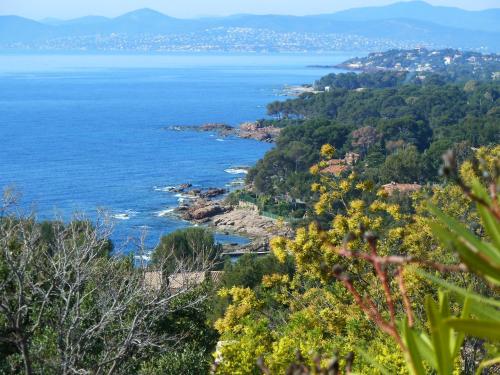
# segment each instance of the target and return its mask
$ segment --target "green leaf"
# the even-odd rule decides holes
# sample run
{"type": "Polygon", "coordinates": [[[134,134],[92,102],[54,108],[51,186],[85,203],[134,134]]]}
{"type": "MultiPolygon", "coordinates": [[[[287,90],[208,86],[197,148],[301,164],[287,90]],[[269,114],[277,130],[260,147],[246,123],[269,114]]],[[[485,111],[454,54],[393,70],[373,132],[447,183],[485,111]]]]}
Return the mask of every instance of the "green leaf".
{"type": "Polygon", "coordinates": [[[447,375],[451,373],[453,362],[450,352],[450,328],[442,323],[443,321],[439,304],[434,301],[431,296],[426,296],[425,303],[426,311],[429,322],[430,330],[430,335],[435,351],[438,375],[447,375]]]}
{"type": "Polygon", "coordinates": [[[456,238],[456,235],[440,224],[432,222],[429,224],[434,234],[445,247],[452,247],[456,249],[460,256],[463,262],[467,264],[472,269],[486,277],[495,277],[500,274],[500,268],[492,267],[491,262],[479,253],[472,250],[458,238],[456,238]]]}
{"type": "Polygon", "coordinates": [[[447,326],[452,328],[458,331],[466,333],[468,335],[489,340],[493,340],[496,341],[500,340],[500,322],[489,321],[473,319],[451,318],[444,321],[447,326]]]}
{"type": "Polygon", "coordinates": [[[417,333],[413,329],[409,327],[406,318],[403,323],[402,336],[409,353],[408,352],[409,360],[407,366],[411,374],[416,375],[425,375],[426,373],[424,368],[419,345],[416,339],[417,333]]]}
{"type": "Polygon", "coordinates": [[[430,339],[424,332],[420,332],[419,335],[415,335],[415,339],[419,348],[420,351],[424,359],[435,369],[437,369],[437,364],[436,359],[434,355],[434,349],[432,345],[432,343],[430,339]]]}
{"type": "Polygon", "coordinates": [[[484,369],[490,366],[500,363],[500,356],[492,359],[482,361],[478,367],[475,374],[477,375],[481,375],[482,374],[484,369]]]}
{"type": "MultiPolygon", "coordinates": [[[[494,265],[490,259],[486,257],[475,249],[471,248],[471,244],[466,241],[463,237],[456,237],[456,235],[439,223],[431,222],[429,224],[434,234],[441,243],[446,247],[452,247],[458,252],[463,262],[472,270],[486,278],[495,284],[500,284],[500,264],[494,265]]],[[[492,247],[490,244],[484,243],[485,247],[492,247]]]]}
{"type": "MultiPolygon", "coordinates": [[[[449,302],[449,298],[448,292],[443,290],[438,291],[439,300],[438,298],[439,304],[440,316],[441,320],[445,320],[451,317],[449,302]]],[[[443,330],[443,334],[447,334],[446,339],[449,345],[450,357],[454,351],[455,339],[455,335],[452,329],[443,330]]]]}
{"type": "Polygon", "coordinates": [[[469,298],[473,302],[479,302],[475,304],[472,302],[470,308],[472,313],[473,313],[479,317],[486,317],[492,320],[500,321],[500,315],[499,311],[493,308],[489,308],[489,306],[500,308],[500,301],[490,298],[485,297],[457,286],[431,274],[421,269],[415,269],[414,272],[418,275],[431,281],[463,298],[469,298]]]}
{"type": "MultiPolygon", "coordinates": [[[[476,206],[483,223],[484,228],[500,253],[500,223],[496,217],[483,205],[478,203],[476,206]]],[[[480,198],[486,202],[486,204],[491,205],[491,199],[485,186],[481,182],[478,178],[473,178],[471,184],[472,190],[475,195],[480,198]]]]}
{"type": "MultiPolygon", "coordinates": [[[[459,332],[453,340],[454,344],[452,348],[452,357],[454,358],[460,355],[460,350],[462,346],[463,342],[465,338],[465,333],[463,332],[459,332]]],[[[470,308],[471,306],[470,299],[466,297],[464,300],[462,309],[461,318],[464,319],[468,319],[470,314],[470,308]]]]}
{"type": "Polygon", "coordinates": [[[500,224],[490,211],[482,205],[478,205],[477,209],[482,221],[484,229],[490,238],[496,249],[500,249],[500,229],[500,224]]]}
{"type": "MultiPolygon", "coordinates": [[[[500,223],[485,206],[481,204],[477,204],[477,209],[482,221],[485,230],[495,246],[498,250],[499,255],[500,257],[500,223]]],[[[479,179],[474,178],[471,183],[472,189],[475,195],[484,200],[487,204],[491,204],[491,199],[485,186],[481,183],[479,179]]]]}
{"type": "Polygon", "coordinates": [[[449,301],[448,297],[448,293],[442,290],[438,290],[439,302],[439,308],[442,320],[447,318],[450,317],[449,301]]]}
{"type": "Polygon", "coordinates": [[[443,212],[433,205],[430,205],[430,211],[444,224],[453,232],[458,236],[463,238],[462,242],[467,244],[471,251],[477,252],[482,254],[488,258],[492,259],[496,263],[500,263],[500,253],[498,249],[484,242],[479,239],[465,227],[465,226],[455,219],[443,213],[443,212]]]}
{"type": "Polygon", "coordinates": [[[491,204],[491,199],[488,192],[486,188],[477,177],[473,177],[470,182],[470,186],[474,195],[482,199],[489,205],[491,204]]]}
{"type": "Polygon", "coordinates": [[[431,228],[433,233],[442,244],[445,247],[453,247],[455,242],[454,239],[454,235],[450,230],[440,223],[438,222],[432,222],[432,221],[428,223],[431,228]]]}
{"type": "Polygon", "coordinates": [[[491,261],[487,259],[480,253],[471,252],[468,244],[463,243],[461,238],[456,240],[455,247],[460,256],[463,261],[470,269],[474,271],[481,276],[489,279],[492,283],[496,284],[500,284],[500,265],[494,265],[491,261]]]}

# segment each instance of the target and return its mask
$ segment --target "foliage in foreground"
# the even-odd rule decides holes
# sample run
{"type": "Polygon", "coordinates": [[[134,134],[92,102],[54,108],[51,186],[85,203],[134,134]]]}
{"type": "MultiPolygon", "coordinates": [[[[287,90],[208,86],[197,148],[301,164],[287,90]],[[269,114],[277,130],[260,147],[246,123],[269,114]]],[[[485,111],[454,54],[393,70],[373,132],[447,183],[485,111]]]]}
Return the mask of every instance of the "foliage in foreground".
{"type": "Polygon", "coordinates": [[[200,268],[201,271],[206,265],[196,263],[201,259],[212,262],[216,260],[221,251],[221,245],[216,243],[214,237],[213,233],[205,228],[197,227],[191,227],[189,228],[177,230],[167,235],[162,237],[159,244],[153,252],[153,262],[157,264],[161,264],[164,270],[171,273],[178,263],[181,262],[194,269],[200,268]]]}
{"type": "MultiPolygon", "coordinates": [[[[166,283],[154,286],[147,282],[147,269],[134,267],[132,258],[110,256],[109,226],[99,221],[95,226],[83,220],[65,224],[59,222],[38,224],[33,216],[19,216],[14,204],[8,200],[0,209],[0,373],[49,374],[120,374],[155,373],[176,374],[179,366],[208,370],[210,364],[207,358],[215,343],[216,335],[205,322],[207,289],[190,285],[172,290],[166,283]]],[[[187,263],[167,260],[172,273],[189,271],[187,263]]],[[[200,259],[189,264],[210,265],[208,261],[200,259]]]]}
{"type": "MultiPolygon", "coordinates": [[[[278,259],[294,258],[296,269],[295,275],[275,274],[264,276],[260,288],[235,287],[223,290],[220,294],[230,298],[231,304],[215,325],[221,334],[222,345],[217,353],[218,363],[217,372],[222,374],[281,373],[292,370],[290,363],[300,373],[313,373],[318,368],[330,368],[332,355],[337,358],[333,374],[343,368],[348,372],[367,374],[419,374],[485,373],[499,362],[500,318],[497,289],[500,272],[500,209],[499,202],[500,151],[498,147],[478,150],[478,166],[466,161],[458,172],[453,158],[448,157],[445,170],[454,182],[442,187],[438,186],[410,197],[390,196],[352,174],[344,181],[321,175],[321,183],[312,187],[321,194],[315,210],[329,213],[333,219],[328,228],[324,229],[314,223],[298,231],[295,240],[274,239],[273,252],[278,259]],[[298,365],[295,358],[297,350],[303,360],[298,365]],[[349,353],[356,353],[351,369],[349,353]]],[[[326,159],[333,157],[334,148],[324,147],[321,152],[326,159]]]]}

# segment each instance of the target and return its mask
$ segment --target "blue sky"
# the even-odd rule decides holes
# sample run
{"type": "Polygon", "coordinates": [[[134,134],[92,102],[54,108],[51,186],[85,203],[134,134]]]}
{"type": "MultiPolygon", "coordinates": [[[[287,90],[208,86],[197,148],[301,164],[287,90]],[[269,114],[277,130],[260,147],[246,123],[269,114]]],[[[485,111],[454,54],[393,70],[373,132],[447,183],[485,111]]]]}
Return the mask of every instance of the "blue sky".
{"type": "MultiPolygon", "coordinates": [[[[172,16],[185,18],[214,15],[224,15],[242,13],[267,14],[265,13],[298,15],[327,13],[354,7],[389,4],[397,0],[255,0],[121,0],[0,0],[0,14],[15,14],[36,19],[48,17],[71,18],[90,14],[95,15],[116,16],[135,9],[147,7],[152,8],[172,16]]],[[[496,7],[500,7],[500,0],[427,0],[434,5],[454,6],[474,10],[496,7]]]]}

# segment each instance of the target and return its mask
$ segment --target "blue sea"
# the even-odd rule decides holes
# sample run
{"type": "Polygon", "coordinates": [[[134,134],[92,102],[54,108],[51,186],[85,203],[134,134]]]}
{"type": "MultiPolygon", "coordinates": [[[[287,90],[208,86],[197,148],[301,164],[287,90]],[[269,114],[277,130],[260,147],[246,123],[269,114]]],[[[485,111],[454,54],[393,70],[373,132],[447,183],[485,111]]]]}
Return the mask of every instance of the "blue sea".
{"type": "MultiPolygon", "coordinates": [[[[25,210],[34,209],[40,220],[60,218],[68,220],[76,213],[85,213],[95,220],[98,211],[103,210],[114,218],[113,239],[118,248],[129,238],[137,238],[146,230],[148,246],[154,246],[161,236],[189,224],[173,217],[170,213],[182,198],[166,191],[167,187],[187,183],[200,188],[226,186],[243,175],[231,173],[231,168],[252,165],[271,148],[271,144],[233,138],[220,139],[216,135],[207,133],[165,131],[165,127],[221,122],[233,125],[266,117],[266,103],[282,98],[283,86],[309,83],[334,70],[309,68],[308,65],[331,65],[347,59],[351,55],[339,53],[335,55],[126,55],[0,55],[0,188],[12,187],[21,195],[21,207],[25,210]]],[[[217,234],[218,241],[245,242],[242,238],[217,234]]]]}

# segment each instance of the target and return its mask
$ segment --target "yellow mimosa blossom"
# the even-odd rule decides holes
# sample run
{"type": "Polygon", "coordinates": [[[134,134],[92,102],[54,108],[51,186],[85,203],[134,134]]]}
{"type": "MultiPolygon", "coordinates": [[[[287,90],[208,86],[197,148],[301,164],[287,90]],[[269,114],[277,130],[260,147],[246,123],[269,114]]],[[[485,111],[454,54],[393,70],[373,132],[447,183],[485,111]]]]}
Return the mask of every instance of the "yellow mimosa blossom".
{"type": "Polygon", "coordinates": [[[322,157],[329,159],[333,158],[334,155],[336,151],[334,147],[329,144],[322,145],[320,153],[322,157]]]}

